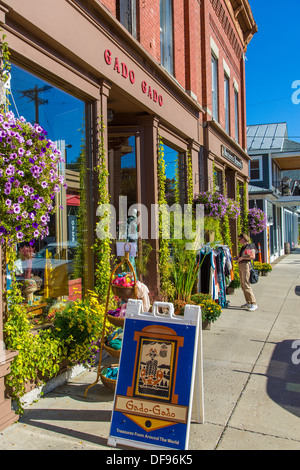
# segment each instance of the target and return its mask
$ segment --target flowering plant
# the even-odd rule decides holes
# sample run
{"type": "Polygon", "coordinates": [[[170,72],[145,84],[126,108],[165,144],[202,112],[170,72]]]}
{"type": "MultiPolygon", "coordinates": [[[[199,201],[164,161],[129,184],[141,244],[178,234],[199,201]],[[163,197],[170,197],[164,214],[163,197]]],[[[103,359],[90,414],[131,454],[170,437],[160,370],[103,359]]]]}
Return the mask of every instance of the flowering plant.
{"type": "Polygon", "coordinates": [[[195,294],[191,297],[191,301],[195,303],[196,304],[201,306],[202,316],[202,321],[215,322],[222,312],[222,309],[220,305],[211,298],[211,295],[207,294],[199,293],[200,294],[195,294]]]}
{"type": "Polygon", "coordinates": [[[240,213],[240,209],[239,204],[235,201],[217,192],[214,193],[202,191],[196,196],[194,200],[194,204],[200,203],[204,205],[204,210],[205,216],[211,217],[216,219],[220,219],[226,215],[230,218],[237,218],[240,213]]]}
{"type": "Polygon", "coordinates": [[[248,216],[248,218],[249,230],[251,234],[256,235],[265,230],[267,225],[267,222],[266,217],[263,211],[258,208],[251,208],[253,209],[249,209],[248,216]]]}
{"type": "Polygon", "coordinates": [[[59,192],[64,182],[63,176],[59,175],[58,166],[63,160],[60,152],[52,141],[47,139],[45,130],[37,124],[33,125],[21,117],[17,119],[11,111],[6,113],[0,113],[0,160],[1,164],[0,175],[0,243],[6,242],[10,245],[26,241],[32,246],[37,238],[43,238],[49,234],[47,225],[50,219],[49,215],[54,209],[54,203],[55,193],[59,192]]]}

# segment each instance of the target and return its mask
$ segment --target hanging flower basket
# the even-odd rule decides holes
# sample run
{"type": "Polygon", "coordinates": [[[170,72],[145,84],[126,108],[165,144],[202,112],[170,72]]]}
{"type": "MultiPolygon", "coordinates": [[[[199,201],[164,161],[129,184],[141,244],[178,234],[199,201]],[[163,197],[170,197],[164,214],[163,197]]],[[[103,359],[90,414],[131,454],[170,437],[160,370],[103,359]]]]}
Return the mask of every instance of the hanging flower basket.
{"type": "Polygon", "coordinates": [[[54,210],[54,202],[55,194],[59,192],[63,184],[66,188],[63,176],[59,174],[59,165],[63,161],[61,153],[52,141],[47,138],[47,132],[38,124],[33,125],[21,117],[17,119],[12,112],[0,113],[0,215],[0,243],[6,242],[9,246],[26,241],[32,246],[38,238],[42,239],[48,235],[48,226],[50,215],[54,210]]]}
{"type": "Polygon", "coordinates": [[[204,213],[206,217],[210,217],[214,219],[218,219],[222,218],[226,215],[230,218],[236,219],[240,214],[240,208],[239,204],[235,201],[217,192],[212,193],[208,191],[206,192],[202,191],[195,197],[193,203],[196,204],[204,204],[204,213]]]}
{"type": "Polygon", "coordinates": [[[267,223],[266,217],[265,213],[261,210],[259,208],[255,207],[256,208],[249,209],[248,216],[248,222],[250,234],[256,235],[262,232],[266,229],[267,223]]]}

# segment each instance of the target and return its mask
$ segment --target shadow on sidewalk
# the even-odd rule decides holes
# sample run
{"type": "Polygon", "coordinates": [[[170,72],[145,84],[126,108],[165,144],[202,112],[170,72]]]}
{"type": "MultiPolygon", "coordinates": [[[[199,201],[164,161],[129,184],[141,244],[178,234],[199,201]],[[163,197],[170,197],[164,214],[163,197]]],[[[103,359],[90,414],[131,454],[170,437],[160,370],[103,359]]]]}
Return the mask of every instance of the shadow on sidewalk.
{"type": "Polygon", "coordinates": [[[267,393],[272,400],[289,412],[299,417],[300,417],[300,339],[296,340],[285,340],[277,344],[274,351],[268,367],[266,375],[268,379],[267,386],[267,393]]]}

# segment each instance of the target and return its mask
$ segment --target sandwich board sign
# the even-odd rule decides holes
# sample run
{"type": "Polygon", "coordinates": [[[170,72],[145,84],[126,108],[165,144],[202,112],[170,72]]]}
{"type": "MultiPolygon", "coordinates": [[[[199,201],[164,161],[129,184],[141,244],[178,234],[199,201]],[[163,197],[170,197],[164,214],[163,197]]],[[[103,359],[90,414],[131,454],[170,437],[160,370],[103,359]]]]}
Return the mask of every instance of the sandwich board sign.
{"type": "Polygon", "coordinates": [[[202,348],[201,307],[194,305],[186,306],[183,318],[175,315],[173,303],[154,302],[152,313],[142,313],[142,301],[130,299],[127,305],[118,375],[108,444],[112,446],[119,444],[145,449],[161,449],[184,450],[188,448],[189,431],[192,414],[194,383],[196,386],[196,395],[194,403],[195,418],[197,422],[204,422],[202,374],[202,348]],[[163,308],[167,313],[159,314],[159,308],[163,308]]]}

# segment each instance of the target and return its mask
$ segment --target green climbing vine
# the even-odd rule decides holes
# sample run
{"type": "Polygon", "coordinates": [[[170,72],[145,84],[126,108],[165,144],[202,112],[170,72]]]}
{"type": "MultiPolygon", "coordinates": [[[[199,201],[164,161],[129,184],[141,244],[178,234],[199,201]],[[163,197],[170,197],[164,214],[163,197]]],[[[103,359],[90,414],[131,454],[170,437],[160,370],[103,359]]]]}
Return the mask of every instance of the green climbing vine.
{"type": "Polygon", "coordinates": [[[111,239],[109,230],[110,218],[111,214],[109,212],[108,206],[110,202],[110,197],[108,189],[108,180],[109,174],[107,169],[104,138],[105,127],[101,116],[99,126],[98,162],[95,169],[98,179],[98,206],[96,214],[100,217],[101,232],[101,237],[99,237],[99,233],[96,233],[93,249],[97,259],[95,269],[95,291],[98,295],[100,301],[105,301],[111,274],[111,263],[112,259],[111,246],[111,239]]]}
{"type": "Polygon", "coordinates": [[[165,188],[166,182],[166,167],[164,157],[164,145],[161,137],[159,135],[158,146],[157,171],[158,173],[158,203],[160,207],[159,218],[159,269],[161,293],[164,298],[167,299],[173,296],[174,291],[174,287],[170,279],[170,255],[169,246],[170,240],[166,231],[167,229],[166,225],[162,223],[165,213],[167,210],[167,204],[165,188]]]}
{"type": "Polygon", "coordinates": [[[248,211],[247,189],[247,184],[248,183],[244,182],[243,187],[243,213],[242,228],[244,233],[248,234],[249,232],[248,211]]]}

